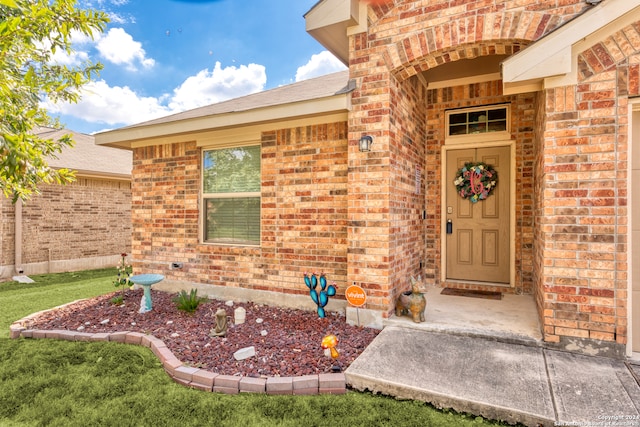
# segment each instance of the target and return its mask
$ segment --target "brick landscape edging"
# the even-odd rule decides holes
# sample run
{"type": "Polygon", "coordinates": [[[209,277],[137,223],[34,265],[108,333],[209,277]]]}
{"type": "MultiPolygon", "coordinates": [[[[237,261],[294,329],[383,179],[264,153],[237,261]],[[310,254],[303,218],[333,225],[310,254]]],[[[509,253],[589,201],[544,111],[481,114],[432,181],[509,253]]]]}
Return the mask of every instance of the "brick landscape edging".
{"type": "Polygon", "coordinates": [[[340,394],[346,393],[346,379],[344,373],[330,373],[313,375],[259,378],[217,374],[203,369],[191,367],[184,364],[173,354],[162,340],[152,335],[127,331],[108,333],[91,333],[63,330],[45,330],[29,329],[25,326],[31,319],[44,312],[38,312],[12,323],[10,327],[10,338],[52,339],[89,342],[106,341],[137,345],[148,347],[159,358],[166,373],[177,383],[192,388],[210,392],[217,392],[229,394],[248,393],[264,393],[272,395],[293,395],[340,394]]]}

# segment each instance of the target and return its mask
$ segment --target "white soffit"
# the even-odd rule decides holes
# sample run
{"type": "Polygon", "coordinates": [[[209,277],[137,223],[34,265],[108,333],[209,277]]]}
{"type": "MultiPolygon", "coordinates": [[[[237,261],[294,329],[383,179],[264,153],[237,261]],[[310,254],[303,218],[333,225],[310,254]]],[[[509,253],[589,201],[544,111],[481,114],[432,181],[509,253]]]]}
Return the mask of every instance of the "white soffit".
{"type": "MultiPolygon", "coordinates": [[[[310,10],[304,15],[306,26],[306,31],[328,50],[332,53],[342,62],[348,66],[349,51],[348,30],[351,27],[358,26],[362,18],[360,0],[321,0],[310,10]]],[[[364,16],[366,22],[366,5],[361,7],[365,11],[364,16]]]]}
{"type": "Polygon", "coordinates": [[[640,20],[640,0],[606,0],[559,28],[518,53],[505,60],[502,65],[502,73],[505,95],[575,83],[577,79],[577,58],[578,54],[604,38],[633,22],[640,20]]]}

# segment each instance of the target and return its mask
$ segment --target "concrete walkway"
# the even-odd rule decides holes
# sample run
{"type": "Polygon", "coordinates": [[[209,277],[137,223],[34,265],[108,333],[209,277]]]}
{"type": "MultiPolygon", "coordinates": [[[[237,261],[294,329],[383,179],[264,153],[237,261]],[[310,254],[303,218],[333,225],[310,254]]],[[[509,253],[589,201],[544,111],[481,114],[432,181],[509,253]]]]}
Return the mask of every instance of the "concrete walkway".
{"type": "Polygon", "coordinates": [[[385,328],[360,356],[345,372],[347,384],[358,390],[367,390],[397,397],[428,402],[439,408],[451,408],[455,410],[513,423],[517,422],[531,426],[543,425],[606,426],[611,425],[640,426],[640,388],[632,370],[624,361],[550,350],[534,345],[526,345],[481,337],[393,326],[385,328]]]}

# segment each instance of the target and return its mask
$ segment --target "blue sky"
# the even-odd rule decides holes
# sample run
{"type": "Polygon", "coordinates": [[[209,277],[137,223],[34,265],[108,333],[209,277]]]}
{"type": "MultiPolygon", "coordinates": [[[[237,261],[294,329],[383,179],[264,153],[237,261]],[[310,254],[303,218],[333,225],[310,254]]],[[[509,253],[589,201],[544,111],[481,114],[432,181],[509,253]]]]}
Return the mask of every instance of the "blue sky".
{"type": "Polygon", "coordinates": [[[66,127],[75,131],[90,133],[121,127],[186,110],[344,69],[342,64],[306,33],[304,15],[318,0],[81,0],[80,6],[106,11],[111,19],[107,29],[92,40],[81,37],[74,37],[74,55],[55,55],[58,63],[77,64],[86,59],[102,63],[105,69],[86,88],[79,104],[44,104],[52,116],[58,117],[66,127]]]}

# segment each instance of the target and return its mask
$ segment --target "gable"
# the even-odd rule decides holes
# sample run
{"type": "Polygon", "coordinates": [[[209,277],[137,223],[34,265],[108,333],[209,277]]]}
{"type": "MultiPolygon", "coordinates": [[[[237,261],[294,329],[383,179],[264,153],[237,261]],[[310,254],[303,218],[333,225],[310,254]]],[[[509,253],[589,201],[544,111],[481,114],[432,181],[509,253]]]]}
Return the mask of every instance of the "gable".
{"type": "Polygon", "coordinates": [[[577,83],[578,69],[578,55],[585,50],[614,33],[636,21],[640,20],[640,0],[606,0],[518,53],[505,60],[502,65],[502,75],[505,94],[511,94],[527,92],[577,83]]]}

